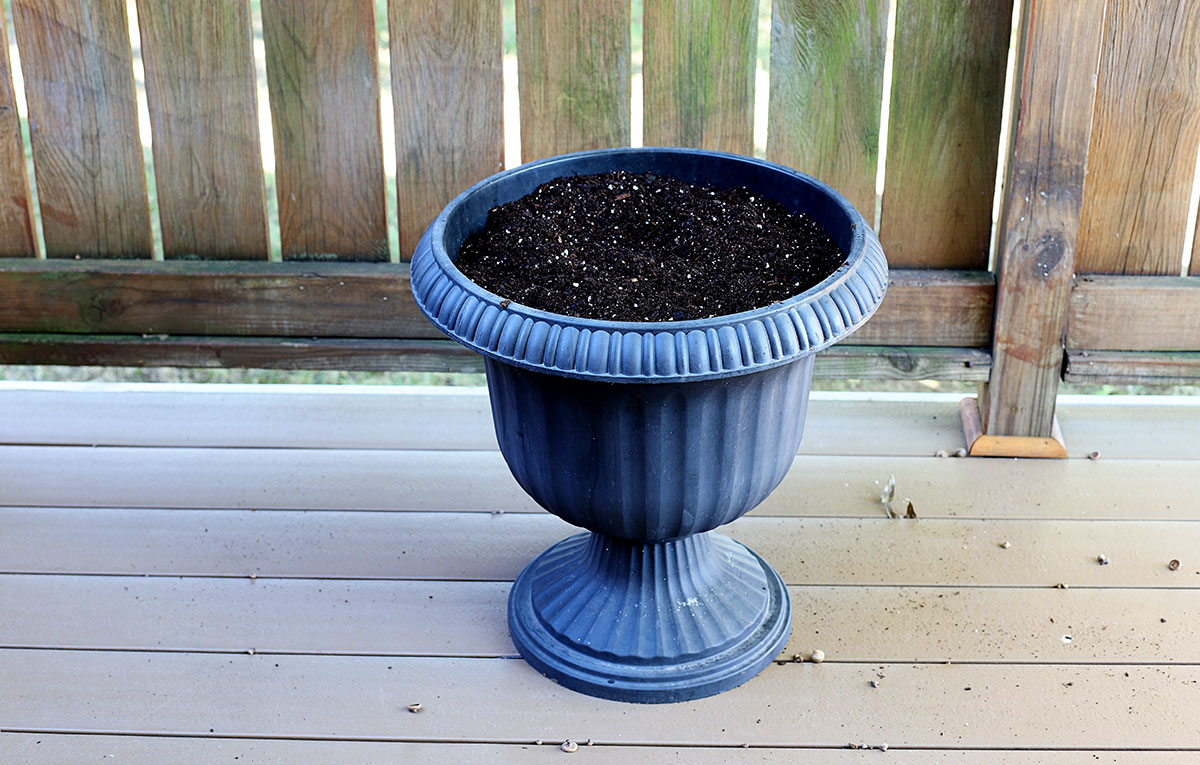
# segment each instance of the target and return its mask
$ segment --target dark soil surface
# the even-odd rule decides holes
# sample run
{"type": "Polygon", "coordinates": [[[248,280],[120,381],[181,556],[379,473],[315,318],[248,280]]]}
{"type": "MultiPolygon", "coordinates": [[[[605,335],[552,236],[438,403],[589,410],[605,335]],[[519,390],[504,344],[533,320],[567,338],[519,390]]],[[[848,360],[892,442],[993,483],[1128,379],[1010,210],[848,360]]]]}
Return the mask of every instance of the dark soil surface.
{"type": "Polygon", "coordinates": [[[846,256],[810,216],[789,214],[781,205],[742,188],[731,190],[697,187],[670,177],[620,172],[553,179],[523,198],[490,210],[486,226],[466,240],[456,264],[469,279],[511,301],[547,311],[579,317],[625,321],[672,321],[714,317],[766,306],[802,292],[834,272],[846,256]]]}

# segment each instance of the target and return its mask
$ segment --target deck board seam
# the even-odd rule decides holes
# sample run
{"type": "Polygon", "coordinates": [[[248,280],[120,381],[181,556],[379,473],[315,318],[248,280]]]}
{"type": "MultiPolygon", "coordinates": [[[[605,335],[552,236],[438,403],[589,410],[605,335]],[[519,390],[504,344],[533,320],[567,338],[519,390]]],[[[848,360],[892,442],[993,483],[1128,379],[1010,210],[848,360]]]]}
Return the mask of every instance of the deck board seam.
{"type": "MultiPolygon", "coordinates": [[[[25,503],[18,505],[0,505],[0,513],[7,510],[34,511],[83,511],[112,512],[124,510],[171,513],[176,512],[247,513],[263,514],[280,513],[333,514],[432,514],[449,518],[456,515],[478,517],[483,516],[554,517],[549,512],[538,509],[522,509],[498,511],[453,509],[405,508],[372,509],[360,508],[244,507],[184,505],[179,506],[145,505],[66,505],[56,504],[38,505],[25,503]]],[[[1061,523],[1128,523],[1147,524],[1156,523],[1185,524],[1200,523],[1200,517],[1102,517],[987,515],[957,515],[931,514],[922,516],[914,521],[948,522],[1061,523]]],[[[910,519],[890,519],[881,514],[859,515],[779,514],[752,511],[746,518],[753,520],[845,522],[886,522],[898,524],[908,523],[910,519]]]]}
{"type": "MultiPolygon", "coordinates": [[[[144,579],[196,580],[265,582],[278,581],[319,583],[323,582],[438,583],[457,585],[484,584],[510,584],[514,581],[508,578],[339,575],[331,574],[314,575],[261,574],[182,573],[168,573],[41,571],[0,570],[0,578],[9,577],[144,579]]],[[[1050,584],[1039,583],[1025,584],[950,583],[844,582],[827,582],[813,581],[786,583],[787,587],[794,589],[850,589],[981,590],[1051,590],[1066,589],[1084,591],[1152,591],[1175,592],[1183,590],[1198,590],[1200,586],[1118,584],[1080,584],[1062,588],[1056,583],[1050,584]]]]}
{"type": "MultiPolygon", "coordinates": [[[[513,580],[504,578],[453,577],[325,575],[302,575],[268,574],[251,577],[246,574],[194,573],[82,572],[30,570],[0,570],[0,577],[14,576],[67,577],[150,579],[204,579],[223,580],[343,582],[396,582],[466,584],[511,584],[513,580]]],[[[784,582],[786,587],[800,589],[851,589],[860,588],[954,590],[1049,590],[1062,589],[1055,583],[1043,584],[919,583],[784,582]]],[[[1200,585],[1109,585],[1080,584],[1068,586],[1070,590],[1087,591],[1152,591],[1175,592],[1200,590],[1200,585]]]]}
{"type": "MultiPolygon", "coordinates": [[[[519,654],[455,653],[392,653],[373,651],[302,650],[296,649],[200,649],[188,648],[65,646],[0,644],[1,651],[74,652],[224,656],[274,656],[328,658],[366,658],[486,661],[521,661],[519,654]]],[[[882,665],[893,667],[910,666],[1013,667],[1098,667],[1125,668],[1176,667],[1181,668],[1200,667],[1200,661],[1114,661],[1008,660],[1004,661],[919,659],[911,660],[871,657],[867,658],[826,658],[823,663],[832,665],[876,667],[882,665]]],[[[807,663],[786,659],[777,659],[776,665],[802,664],[807,663]]]]}
{"type": "MultiPolygon", "coordinates": [[[[250,741],[258,740],[273,741],[370,743],[389,743],[487,745],[514,745],[556,747],[560,740],[546,737],[541,745],[530,739],[356,736],[230,733],[120,730],[116,729],[76,729],[0,727],[0,734],[107,736],[158,738],[193,738],[250,741]]],[[[832,750],[850,749],[845,743],[811,744],[776,742],[743,744],[723,742],[667,741],[602,741],[594,741],[592,748],[615,747],[741,750],[745,749],[832,750]]],[[[1112,752],[1181,753],[1200,752],[1200,747],[1020,747],[891,745],[888,751],[971,752],[1112,752]]]]}
{"type": "MultiPolygon", "coordinates": [[[[479,454],[500,454],[499,447],[449,447],[429,448],[409,446],[371,446],[367,445],[339,446],[335,445],[313,446],[268,444],[225,444],[219,445],[199,443],[146,444],[93,441],[38,441],[0,440],[0,447],[91,450],[91,449],[174,452],[187,450],[201,452],[350,452],[446,455],[479,454]]],[[[897,450],[889,452],[869,453],[823,449],[819,452],[808,452],[802,449],[795,454],[795,460],[835,458],[874,459],[886,460],[899,459],[936,463],[948,458],[931,454],[897,450]]],[[[1200,455],[1166,455],[1138,456],[1123,455],[1104,459],[1106,463],[1141,462],[1200,462],[1200,455]]],[[[978,457],[971,461],[1009,460],[1038,464],[1038,459],[1015,457],[978,457]]],[[[1085,463],[1092,460],[1085,453],[1066,457],[1066,462],[1085,463]]]]}

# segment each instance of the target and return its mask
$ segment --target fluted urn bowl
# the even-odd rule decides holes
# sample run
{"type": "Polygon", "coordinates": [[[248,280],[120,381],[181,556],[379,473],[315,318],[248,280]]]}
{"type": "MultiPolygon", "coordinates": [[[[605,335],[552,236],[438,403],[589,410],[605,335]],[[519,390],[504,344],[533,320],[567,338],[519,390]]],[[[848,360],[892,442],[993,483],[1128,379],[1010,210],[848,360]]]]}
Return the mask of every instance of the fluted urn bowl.
{"type": "Polygon", "coordinates": [[[877,238],[859,213],[833,188],[789,168],[742,156],[688,149],[625,148],[576,153],[527,164],[483,180],[454,199],[425,232],[411,260],[411,285],[418,307],[442,332],[484,356],[494,423],[501,451],[516,480],[542,507],[586,531],[555,544],[528,565],[513,585],[508,608],[510,634],[521,655],[539,671],[568,688],[610,699],[641,702],[683,701],[711,695],[745,683],[779,655],[791,631],[791,606],[782,579],[761,557],[715,529],[738,518],[760,503],[783,480],[801,440],[815,353],[853,332],[876,310],[887,287],[887,266],[877,238]],[[848,256],[821,284],[787,300],[742,313],[701,320],[641,323],[586,319],[546,312],[508,301],[470,281],[453,265],[466,238],[484,225],[491,208],[518,199],[555,177],[617,171],[658,173],[702,186],[744,187],[816,219],[848,256]]]}

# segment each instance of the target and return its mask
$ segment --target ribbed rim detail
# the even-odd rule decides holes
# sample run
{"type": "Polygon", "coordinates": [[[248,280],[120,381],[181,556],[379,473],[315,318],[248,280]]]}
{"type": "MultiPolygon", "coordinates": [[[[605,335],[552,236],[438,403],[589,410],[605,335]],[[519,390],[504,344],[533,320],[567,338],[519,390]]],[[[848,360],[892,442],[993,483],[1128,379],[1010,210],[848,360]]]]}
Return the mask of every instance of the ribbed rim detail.
{"type": "Polygon", "coordinates": [[[876,311],[887,288],[888,268],[879,240],[859,213],[831,187],[789,168],[749,157],[697,150],[660,149],[609,149],[565,155],[531,163],[494,175],[463,192],[441,212],[419,241],[411,262],[410,282],[418,308],[439,329],[457,342],[482,354],[522,367],[570,377],[615,382],[681,382],[720,378],[772,367],[810,355],[850,335],[876,311]],[[470,281],[453,264],[443,244],[447,219],[453,210],[480,189],[538,166],[606,152],[618,155],[638,151],[677,152],[756,164],[811,186],[835,199],[854,223],[849,259],[823,282],[788,300],[750,311],[707,319],[675,322],[624,322],[577,318],[512,303],[470,281]]]}

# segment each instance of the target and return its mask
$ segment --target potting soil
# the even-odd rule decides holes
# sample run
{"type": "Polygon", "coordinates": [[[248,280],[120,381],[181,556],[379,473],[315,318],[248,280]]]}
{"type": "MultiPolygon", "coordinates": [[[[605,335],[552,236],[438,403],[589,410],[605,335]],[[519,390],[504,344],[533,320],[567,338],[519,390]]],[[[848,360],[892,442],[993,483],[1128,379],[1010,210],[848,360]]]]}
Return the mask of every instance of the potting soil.
{"type": "Polygon", "coordinates": [[[781,204],[748,190],[699,187],[667,176],[619,172],[555,178],[521,199],[491,209],[485,226],[466,241],[455,264],[468,278],[507,300],[547,311],[579,317],[624,321],[680,321],[737,313],[785,300],[821,282],[845,261],[846,255],[810,215],[789,213],[781,204]]]}

